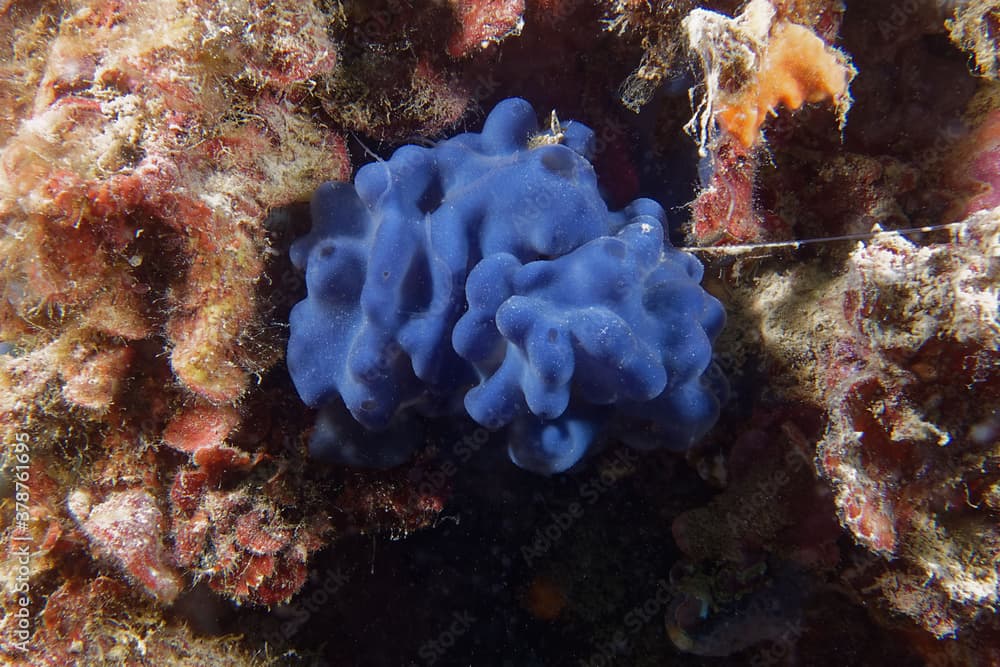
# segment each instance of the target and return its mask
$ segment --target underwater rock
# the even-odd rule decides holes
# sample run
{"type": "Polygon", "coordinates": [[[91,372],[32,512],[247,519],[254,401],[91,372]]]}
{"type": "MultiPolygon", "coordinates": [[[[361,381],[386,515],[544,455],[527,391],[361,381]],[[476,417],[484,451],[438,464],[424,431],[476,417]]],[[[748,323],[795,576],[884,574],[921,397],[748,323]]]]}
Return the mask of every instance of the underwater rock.
{"type": "Polygon", "coordinates": [[[946,242],[919,246],[899,235],[884,233],[850,254],[843,274],[834,279],[806,266],[757,280],[748,307],[761,316],[762,343],[789,375],[774,385],[788,397],[823,407],[828,423],[817,447],[817,467],[832,486],[839,519],[858,543],[886,560],[874,584],[891,608],[909,616],[938,637],[953,635],[990,611],[1000,595],[1000,580],[993,564],[1000,555],[1000,537],[989,497],[996,482],[996,406],[998,399],[998,254],[1000,226],[996,209],[977,213],[955,226],[946,242]]]}

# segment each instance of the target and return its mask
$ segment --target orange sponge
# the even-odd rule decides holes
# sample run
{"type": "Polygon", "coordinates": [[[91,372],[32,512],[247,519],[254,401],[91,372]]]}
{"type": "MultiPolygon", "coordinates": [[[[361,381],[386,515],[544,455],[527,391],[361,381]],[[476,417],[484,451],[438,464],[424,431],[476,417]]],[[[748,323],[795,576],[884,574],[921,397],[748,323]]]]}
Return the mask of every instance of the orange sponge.
{"type": "Polygon", "coordinates": [[[744,146],[749,147],[756,143],[760,129],[767,117],[780,103],[792,111],[807,103],[833,100],[841,114],[845,114],[850,101],[848,85],[856,72],[844,56],[828,46],[808,28],[793,23],[779,23],[773,29],[762,58],[755,82],[747,85],[720,104],[716,117],[721,127],[738,139],[744,146]]]}

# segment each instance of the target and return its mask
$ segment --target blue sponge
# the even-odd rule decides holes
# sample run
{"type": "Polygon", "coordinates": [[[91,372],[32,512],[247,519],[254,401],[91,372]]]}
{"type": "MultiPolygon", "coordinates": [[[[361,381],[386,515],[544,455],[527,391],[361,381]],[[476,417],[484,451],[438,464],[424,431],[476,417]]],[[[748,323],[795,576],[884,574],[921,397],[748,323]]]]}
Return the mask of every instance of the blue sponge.
{"type": "Polygon", "coordinates": [[[725,322],[722,306],[699,286],[703,267],[694,257],[674,249],[664,237],[665,214],[655,201],[640,198],[621,211],[611,212],[600,195],[591,163],[593,132],[578,122],[539,135],[534,109],[522,99],[507,99],[495,107],[480,134],[464,133],[431,147],[403,146],[389,159],[360,168],[353,184],[330,182],[319,187],[312,202],[313,231],[292,246],[292,262],[306,273],[308,297],[293,308],[287,363],[301,399],[322,411],[310,446],[314,456],[360,465],[398,465],[419,444],[410,423],[414,415],[443,416],[465,412],[488,429],[508,428],[509,456],[519,466],[542,473],[562,472],[577,463],[605,430],[635,447],[687,448],[714,423],[725,382],[712,372],[712,342],[725,322]]]}

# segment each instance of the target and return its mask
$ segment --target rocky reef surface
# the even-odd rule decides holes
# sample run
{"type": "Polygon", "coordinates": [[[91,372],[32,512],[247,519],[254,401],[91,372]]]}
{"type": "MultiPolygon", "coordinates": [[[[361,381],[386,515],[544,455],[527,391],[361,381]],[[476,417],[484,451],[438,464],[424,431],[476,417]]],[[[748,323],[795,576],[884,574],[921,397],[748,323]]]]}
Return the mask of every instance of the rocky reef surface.
{"type": "Polygon", "coordinates": [[[11,665],[326,665],[493,664],[546,665],[1000,665],[1000,320],[1000,94],[996,2],[793,0],[647,2],[643,0],[10,1],[0,5],[0,565],[0,660],[11,665]],[[594,131],[592,161],[602,197],[612,209],[642,196],[658,200],[667,212],[666,235],[705,263],[704,286],[724,305],[729,320],[714,348],[731,387],[718,424],[690,452],[635,452],[609,437],[591,458],[563,474],[538,479],[497,459],[500,435],[466,420],[413,429],[415,457],[387,471],[312,462],[306,449],[316,415],[297,398],[284,361],[289,310],[306,292],[287,251],[311,224],[304,204],[323,181],[342,180],[405,143],[427,143],[479,128],[489,108],[513,95],[530,100],[558,136],[558,118],[576,118],[594,131]]]}

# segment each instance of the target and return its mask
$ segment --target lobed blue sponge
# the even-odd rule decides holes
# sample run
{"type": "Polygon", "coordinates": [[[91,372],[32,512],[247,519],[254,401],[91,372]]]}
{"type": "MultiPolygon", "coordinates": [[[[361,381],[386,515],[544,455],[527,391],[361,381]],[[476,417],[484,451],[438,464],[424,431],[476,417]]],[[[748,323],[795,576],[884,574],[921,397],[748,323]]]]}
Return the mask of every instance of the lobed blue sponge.
{"type": "Polygon", "coordinates": [[[725,382],[712,373],[712,342],[725,322],[722,306],[699,286],[703,267],[694,257],[674,249],[664,237],[665,214],[655,201],[640,198],[619,212],[608,211],[589,160],[593,147],[593,132],[576,121],[539,135],[534,109],[522,99],[507,99],[490,112],[482,132],[460,134],[433,147],[403,146],[389,159],[360,168],[353,184],[325,182],[312,198],[312,231],[292,246],[292,263],[305,271],[308,296],[292,310],[287,364],[302,400],[322,411],[310,446],[313,456],[360,465],[389,466],[404,462],[418,443],[413,415],[442,416],[464,412],[489,429],[507,428],[510,458],[519,466],[542,473],[562,472],[577,463],[606,429],[633,446],[686,449],[714,423],[725,382]]]}

